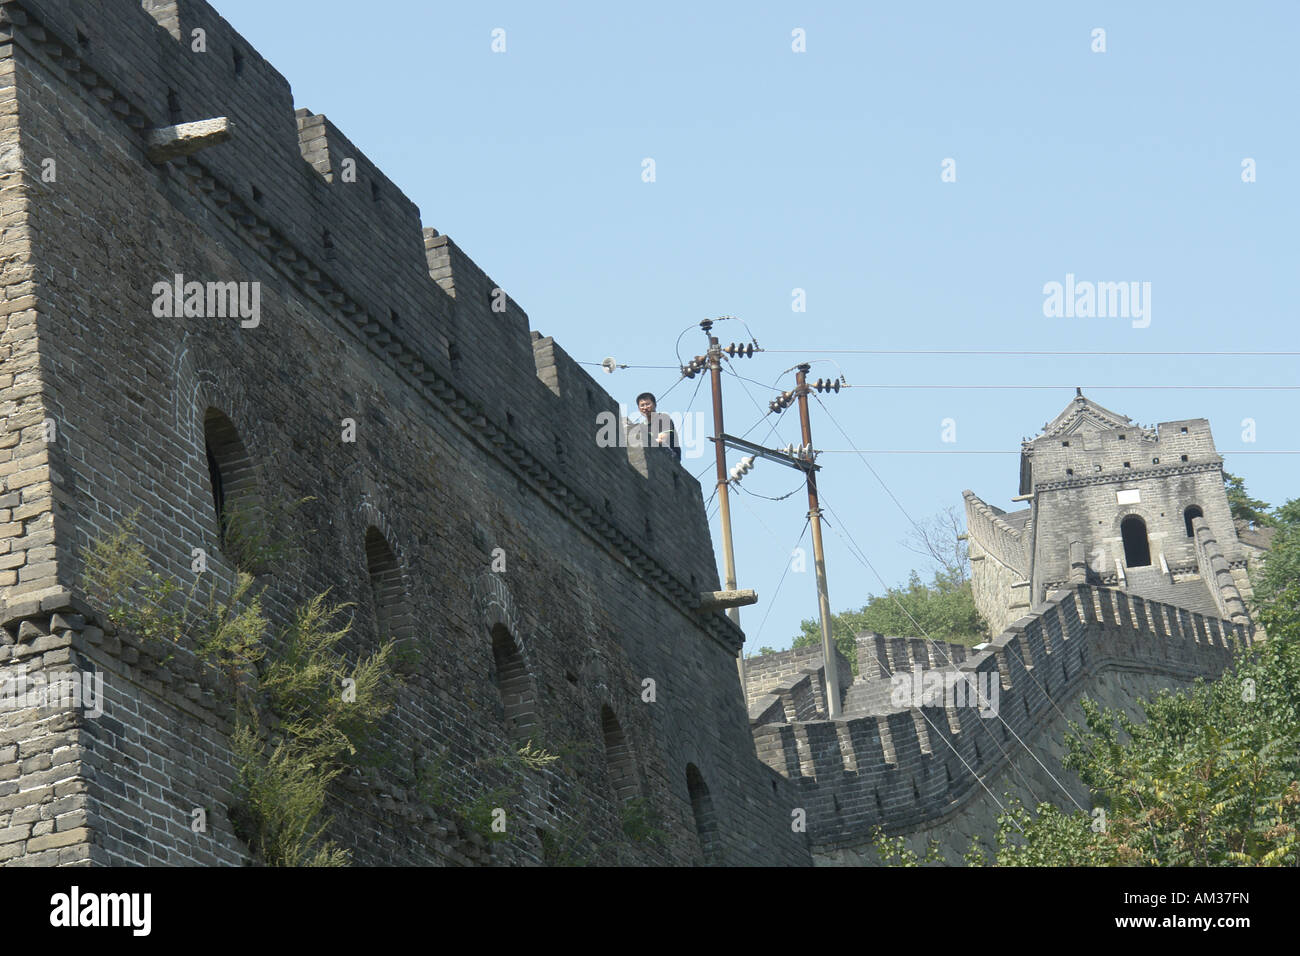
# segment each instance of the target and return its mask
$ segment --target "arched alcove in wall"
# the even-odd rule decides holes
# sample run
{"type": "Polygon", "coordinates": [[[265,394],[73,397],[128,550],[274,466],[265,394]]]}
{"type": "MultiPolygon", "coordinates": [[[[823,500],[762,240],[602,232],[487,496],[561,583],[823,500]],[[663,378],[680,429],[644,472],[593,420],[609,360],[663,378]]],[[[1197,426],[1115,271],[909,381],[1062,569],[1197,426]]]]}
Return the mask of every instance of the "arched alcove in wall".
{"type": "Polygon", "coordinates": [[[253,460],[233,423],[227,415],[215,407],[209,407],[204,414],[203,426],[205,451],[219,550],[241,570],[252,571],[255,560],[247,548],[249,526],[260,519],[260,500],[253,460]]]}
{"type": "Polygon", "coordinates": [[[533,681],[520,648],[508,629],[503,624],[495,624],[490,631],[496,684],[501,696],[507,730],[512,739],[521,744],[531,740],[538,722],[536,710],[536,693],[533,681]]]}
{"type": "Polygon", "coordinates": [[[1139,515],[1128,515],[1121,523],[1121,534],[1124,550],[1126,568],[1151,566],[1150,548],[1146,524],[1139,515]]]}
{"type": "Polygon", "coordinates": [[[718,832],[717,819],[709,789],[697,767],[693,763],[686,766],[686,776],[689,796],[705,864],[709,866],[718,862],[721,848],[718,832]]]}

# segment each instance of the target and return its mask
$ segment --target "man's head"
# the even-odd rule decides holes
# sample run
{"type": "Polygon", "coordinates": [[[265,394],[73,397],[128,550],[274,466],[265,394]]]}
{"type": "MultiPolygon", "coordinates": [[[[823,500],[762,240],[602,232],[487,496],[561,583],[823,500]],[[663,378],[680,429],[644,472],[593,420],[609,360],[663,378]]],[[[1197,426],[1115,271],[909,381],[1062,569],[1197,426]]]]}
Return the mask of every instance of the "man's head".
{"type": "Polygon", "coordinates": [[[656,399],[653,393],[648,392],[644,392],[637,396],[637,404],[639,409],[647,419],[656,411],[656,399]]]}

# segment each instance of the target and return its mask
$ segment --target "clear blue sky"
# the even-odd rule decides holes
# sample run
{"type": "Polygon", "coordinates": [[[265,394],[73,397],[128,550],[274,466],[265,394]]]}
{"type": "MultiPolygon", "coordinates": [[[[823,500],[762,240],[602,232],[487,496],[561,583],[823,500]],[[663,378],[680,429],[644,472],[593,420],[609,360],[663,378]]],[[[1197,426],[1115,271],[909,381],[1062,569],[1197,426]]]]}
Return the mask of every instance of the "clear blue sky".
{"type": "MultiPolygon", "coordinates": [[[[705,316],[740,315],[765,348],[806,349],[738,362],[740,373],[768,383],[801,358],[833,358],[853,385],[1013,385],[1017,388],[851,388],[825,403],[859,448],[1014,452],[1084,386],[1095,400],[1142,423],[1206,416],[1228,465],[1257,496],[1275,503],[1300,494],[1299,456],[1239,452],[1300,450],[1296,391],[1207,387],[1297,385],[1297,356],[964,356],[818,355],[817,349],[1245,350],[1300,351],[1295,300],[1300,149],[1295,123],[1297,3],[1261,3],[557,4],[213,0],[221,13],[292,82],[297,104],[327,115],[421,207],[424,223],[450,235],[578,360],[674,367],[677,334],[705,316]],[[1151,282],[1150,327],[1138,329],[1126,318],[1045,318],[1043,285],[1071,273],[1081,280],[1151,282]],[[956,419],[957,443],[941,442],[942,419],[956,419]],[[806,289],[807,312],[792,312],[792,289],[806,289]],[[1242,159],[1255,159],[1257,182],[1242,183],[1242,159]],[[506,53],[492,53],[492,29],[505,29],[506,53]],[[941,182],[941,162],[955,159],[957,182],[941,182]],[[793,29],[806,30],[806,53],[791,51],[793,29]],[[656,161],[656,182],[641,181],[645,157],[656,161]],[[1242,441],[1244,418],[1255,419],[1257,441],[1242,441]],[[1105,29],[1105,53],[1091,51],[1096,27],[1105,29]]],[[[807,511],[802,492],[778,503],[741,495],[734,505],[740,585],[759,589],[761,604],[742,612],[750,649],[785,646],[816,607],[813,573],[791,574],[772,598],[807,511]]],[[[878,474],[914,519],[960,504],[964,487],[1009,510],[1019,474],[1015,454],[868,455],[878,474]]],[[[823,496],[888,583],[900,583],[919,560],[901,545],[910,523],[856,455],[824,455],[823,496]]],[[[881,586],[828,531],[829,590],[835,610],[859,606],[881,586]]],[[[677,377],[671,369],[629,369],[596,378],[628,406],[643,388],[664,393],[677,377]]],[[[774,497],[799,486],[794,472],[760,463],[744,487],[774,497]]],[[[751,399],[727,377],[727,431],[741,433],[760,417],[751,399]]],[[[850,445],[814,402],[814,437],[827,450],[850,445]]],[[[683,411],[695,385],[687,381],[666,398],[661,410],[683,411]]],[[[781,418],[781,445],[798,437],[793,415],[781,418]]],[[[718,327],[724,342],[745,335],[735,322],[718,327]]],[[[703,347],[696,330],[682,342],[688,356],[703,347]]],[[[836,374],[836,365],[815,364],[812,376],[836,374]]],[[[707,385],[692,408],[707,411],[707,385]]],[[[765,427],[750,435],[776,445],[765,427]]],[[[772,394],[749,386],[762,406],[772,394]]],[[[711,457],[692,468],[711,475],[711,457]]]]}

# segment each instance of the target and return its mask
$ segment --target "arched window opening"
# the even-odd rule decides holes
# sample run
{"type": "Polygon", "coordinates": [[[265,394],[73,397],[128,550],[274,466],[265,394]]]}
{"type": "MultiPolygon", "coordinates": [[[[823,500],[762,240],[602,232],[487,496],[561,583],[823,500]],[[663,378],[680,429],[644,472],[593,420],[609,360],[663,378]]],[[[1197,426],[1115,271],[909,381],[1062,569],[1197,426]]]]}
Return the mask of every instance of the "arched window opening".
{"type": "Polygon", "coordinates": [[[1193,523],[1196,518],[1203,517],[1203,512],[1200,506],[1196,505],[1192,505],[1185,509],[1184,515],[1185,521],[1186,534],[1188,538],[1193,538],[1195,535],[1193,523]]]}
{"type": "Polygon", "coordinates": [[[624,802],[637,796],[639,791],[638,776],[634,756],[615,714],[609,706],[604,705],[601,712],[602,728],[607,764],[615,796],[620,803],[624,802]]]}
{"type": "Polygon", "coordinates": [[[256,571],[256,557],[247,546],[252,529],[260,519],[256,473],[252,459],[229,418],[216,408],[208,408],[204,416],[204,440],[212,500],[218,536],[218,548],[242,571],[256,571]]]}
{"type": "Polygon", "coordinates": [[[1146,525],[1142,518],[1136,515],[1130,515],[1121,522],[1121,533],[1125,556],[1125,563],[1127,567],[1142,567],[1151,565],[1150,549],[1146,525]]]}
{"type": "Polygon", "coordinates": [[[509,631],[500,623],[492,628],[492,647],[496,683],[501,696],[508,733],[516,742],[523,744],[532,739],[538,723],[536,713],[536,692],[521,651],[509,631]]]}
{"type": "Polygon", "coordinates": [[[372,526],[367,529],[365,537],[365,553],[378,637],[381,643],[394,639],[399,650],[410,646],[413,638],[413,626],[400,564],[395,553],[379,530],[372,526]]]}
{"type": "Polygon", "coordinates": [[[717,820],[709,791],[698,768],[693,764],[688,764],[686,770],[688,791],[705,864],[712,865],[719,861],[721,846],[718,834],[717,820]]]}

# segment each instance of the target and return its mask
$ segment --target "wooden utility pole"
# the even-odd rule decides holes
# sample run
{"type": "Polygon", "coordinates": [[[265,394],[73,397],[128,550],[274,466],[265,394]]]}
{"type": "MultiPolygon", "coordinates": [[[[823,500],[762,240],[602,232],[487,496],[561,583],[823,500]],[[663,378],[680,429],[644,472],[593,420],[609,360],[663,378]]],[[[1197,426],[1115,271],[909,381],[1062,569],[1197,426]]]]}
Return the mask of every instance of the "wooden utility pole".
{"type": "MultiPolygon", "coordinates": [[[[700,324],[708,338],[709,345],[707,355],[711,378],[713,410],[715,429],[716,483],[722,537],[724,564],[724,588],[729,591],[736,590],[736,577],[729,505],[729,486],[726,463],[726,449],[721,386],[721,348],[718,338],[712,335],[712,320],[705,319],[700,324]]],[[[737,663],[742,699],[746,697],[746,683],[743,640],[737,663]]],[[[739,608],[733,604],[727,608],[727,615],[736,626],[740,627],[739,608]]]]}
{"type": "MultiPolygon", "coordinates": [[[[841,716],[837,659],[832,637],[831,617],[826,578],[815,468],[808,468],[805,472],[809,505],[808,516],[811,528],[822,638],[828,717],[833,720],[841,716]]],[[[803,443],[810,455],[812,446],[811,430],[807,399],[808,389],[805,376],[810,367],[807,363],[797,366],[796,389],[803,443]]]]}

